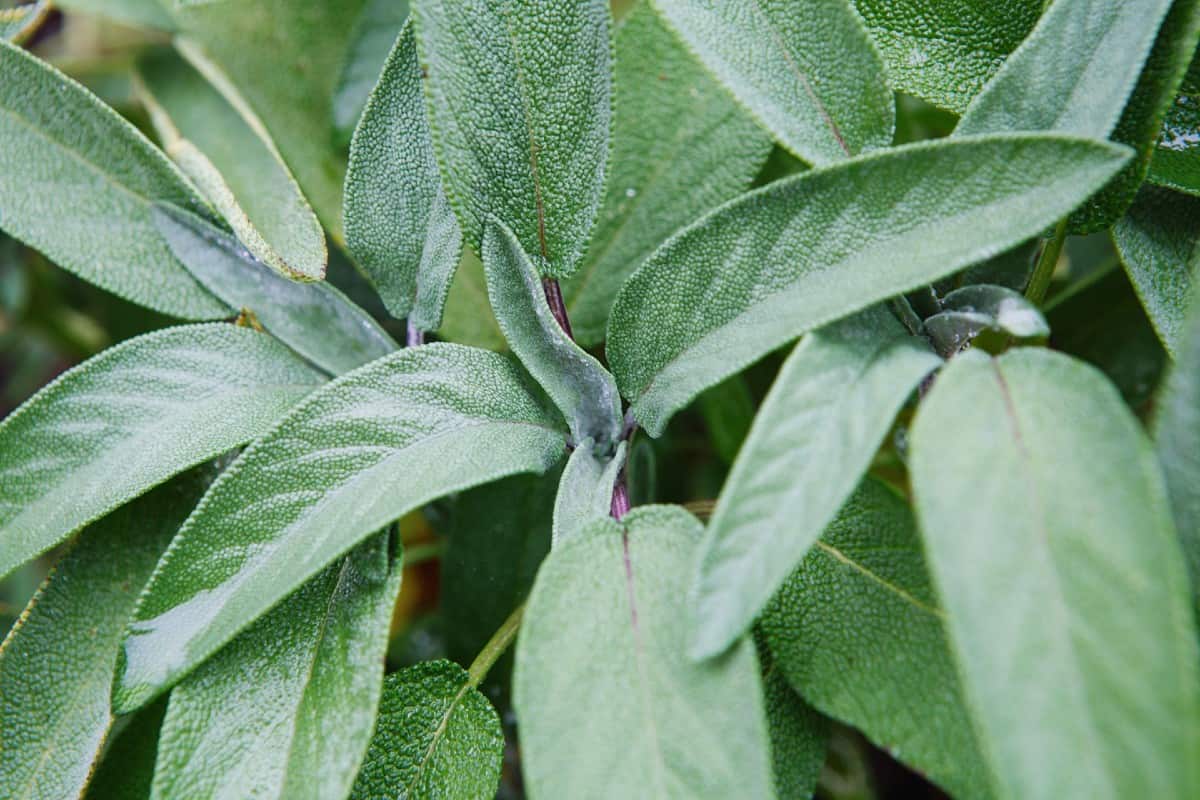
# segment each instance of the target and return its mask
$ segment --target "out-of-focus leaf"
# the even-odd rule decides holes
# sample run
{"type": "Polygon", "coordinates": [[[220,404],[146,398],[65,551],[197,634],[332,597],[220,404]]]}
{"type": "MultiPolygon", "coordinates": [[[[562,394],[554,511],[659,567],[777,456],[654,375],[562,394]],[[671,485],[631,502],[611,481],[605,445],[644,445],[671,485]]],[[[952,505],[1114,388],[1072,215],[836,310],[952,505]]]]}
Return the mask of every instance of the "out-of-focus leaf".
{"type": "Polygon", "coordinates": [[[242,633],[172,691],[158,749],[153,796],[158,798],[213,797],[312,799],[343,797],[349,792],[372,735],[379,700],[389,624],[400,583],[400,564],[392,564],[390,536],[386,531],[365,542],[282,601],[278,607],[242,633]]]}
{"type": "Polygon", "coordinates": [[[445,660],[418,664],[387,676],[376,731],[351,796],[352,800],[376,800],[380,798],[491,798],[497,793],[505,742],[498,714],[485,697],[470,683],[467,671],[445,660]]]}
{"type": "Polygon", "coordinates": [[[5,39],[16,44],[21,44],[38,28],[47,17],[51,9],[49,0],[36,0],[36,2],[20,6],[0,8],[0,39],[5,39]]]}
{"type": "Polygon", "coordinates": [[[1188,797],[1200,782],[1200,764],[1191,755],[1200,750],[1200,673],[1188,578],[1159,468],[1148,439],[1115,390],[1097,371],[1061,353],[1024,347],[994,360],[974,350],[958,357],[945,369],[920,407],[912,431],[910,467],[928,561],[941,598],[969,712],[1001,795],[1020,798],[1097,797],[1188,797]]]}
{"type": "Polygon", "coordinates": [[[609,321],[607,353],[619,386],[650,435],[661,434],[669,417],[698,393],[802,333],[1000,253],[1042,231],[1047,220],[1063,216],[1098,189],[1127,161],[1127,148],[1053,135],[1003,135],[914,145],[874,154],[776,182],[723,206],[670,239],[625,283],[609,321]]]}
{"type": "Polygon", "coordinates": [[[223,323],[169,328],[127,341],[76,367],[38,393],[0,424],[0,576],[53,546],[78,529],[179,472],[251,440],[271,427],[290,407],[322,383],[323,378],[266,335],[223,323]]]}
{"type": "Polygon", "coordinates": [[[610,15],[607,0],[515,0],[500,4],[487,0],[427,0],[414,8],[422,66],[428,74],[427,93],[432,131],[447,192],[471,245],[479,251],[489,215],[508,225],[544,277],[567,278],[580,266],[604,192],[611,118],[610,15]]]}
{"type": "Polygon", "coordinates": [[[1194,57],[1173,102],[1167,110],[1154,153],[1148,178],[1151,182],[1194,195],[1200,195],[1200,58],[1194,57]]]}
{"type": "Polygon", "coordinates": [[[0,225],[8,234],[47,255],[52,261],[88,281],[133,302],[186,319],[213,319],[225,314],[225,306],[202,287],[173,256],[152,223],[152,204],[169,201],[200,215],[211,216],[207,206],[181,172],[136,129],[80,85],[30,54],[0,39],[0,141],[0,225]]]}
{"type": "Polygon", "coordinates": [[[753,643],[747,637],[722,658],[696,664],[686,658],[686,578],[701,530],[698,522],[680,508],[651,506],[635,509],[621,521],[601,520],[554,549],[544,562],[527,605],[517,645],[514,703],[521,731],[522,767],[530,795],[536,799],[593,795],[597,786],[611,797],[772,797],[770,743],[753,643]]]}
{"type": "Polygon", "coordinates": [[[439,335],[449,341],[496,351],[507,350],[507,344],[492,311],[487,291],[486,278],[482,262],[469,248],[464,248],[464,253],[450,286],[439,335]]]}
{"type": "Polygon", "coordinates": [[[409,0],[366,0],[350,36],[345,59],[333,99],[333,118],[335,134],[340,145],[347,146],[364,110],[371,92],[377,83],[386,60],[403,25],[409,14],[409,0]]]}
{"type": "Polygon", "coordinates": [[[264,130],[252,128],[258,120],[247,120],[200,75],[175,52],[162,49],[140,59],[137,66],[137,86],[167,153],[193,180],[234,231],[248,250],[259,260],[281,274],[296,280],[319,280],[325,276],[327,256],[324,232],[298,185],[264,130]]]}
{"type": "Polygon", "coordinates": [[[53,0],[54,5],[68,11],[75,11],[110,18],[123,23],[169,31],[173,29],[174,24],[167,10],[166,3],[181,3],[183,0],[53,0]]]}
{"type": "Polygon", "coordinates": [[[580,443],[572,453],[563,472],[555,502],[553,518],[553,541],[556,546],[579,533],[594,519],[607,517],[610,513],[613,491],[619,474],[625,463],[626,442],[620,442],[613,457],[597,457],[593,441],[589,438],[580,443]]]}
{"type": "Polygon", "coordinates": [[[161,725],[167,708],[167,698],[163,697],[126,719],[126,724],[114,732],[101,760],[88,784],[84,800],[145,800],[150,797],[161,725]]]}
{"type": "Polygon", "coordinates": [[[171,546],[142,597],[121,654],[113,707],[126,711],[139,707],[172,685],[301,584],[362,539],[410,511],[438,497],[513,473],[544,471],[562,456],[564,436],[560,420],[531,389],[518,368],[502,356],[456,345],[434,344],[399,351],[337,379],[294,409],[265,436],[252,444],[218,481],[171,546]]]}
{"type": "Polygon", "coordinates": [[[710,76],[650,9],[639,3],[622,22],[615,33],[614,116],[608,184],[585,262],[564,288],[574,335],[581,344],[592,347],[603,339],[609,311],[623,282],[671,233],[746,188],[770,152],[770,139],[710,76]]]}
{"type": "Polygon", "coordinates": [[[743,375],[735,375],[699,394],[696,402],[698,411],[704,419],[713,448],[725,464],[732,464],[750,431],[751,425],[757,410],[755,401],[743,375]]]}
{"type": "Polygon", "coordinates": [[[878,306],[808,335],[786,361],[754,422],[751,432],[723,489],[705,537],[691,595],[694,614],[689,651],[696,658],[715,656],[744,634],[858,485],[903,404],[922,379],[941,363],[924,340],[911,336],[884,306],[878,306]]]}

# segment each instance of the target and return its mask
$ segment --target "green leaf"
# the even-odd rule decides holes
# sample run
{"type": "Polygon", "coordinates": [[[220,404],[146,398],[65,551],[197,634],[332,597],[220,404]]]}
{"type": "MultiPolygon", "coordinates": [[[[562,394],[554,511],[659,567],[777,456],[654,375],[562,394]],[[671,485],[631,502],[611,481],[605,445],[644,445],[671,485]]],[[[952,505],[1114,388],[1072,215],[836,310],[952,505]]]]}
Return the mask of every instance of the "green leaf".
{"type": "Polygon", "coordinates": [[[409,0],[367,0],[356,21],[349,40],[346,56],[333,98],[333,120],[337,142],[343,146],[348,146],[368,101],[369,96],[379,80],[382,69],[409,14],[409,0]]]}
{"type": "Polygon", "coordinates": [[[1173,354],[1177,351],[1200,266],[1200,199],[1148,185],[1140,191],[1134,204],[1113,230],[1113,238],[1129,276],[1154,327],[1168,351],[1173,354]]]}
{"type": "Polygon", "coordinates": [[[292,0],[242,0],[238,2],[191,3],[172,12],[183,40],[176,40],[183,54],[229,100],[240,97],[269,133],[325,228],[340,242],[341,234],[342,189],[345,167],[345,151],[334,142],[332,99],[353,27],[364,0],[314,0],[298,5],[292,0]]]}
{"type": "Polygon", "coordinates": [[[713,449],[719,458],[727,465],[732,465],[749,433],[757,408],[755,399],[744,376],[737,374],[706,390],[697,397],[696,406],[705,423],[713,449]]]}
{"type": "Polygon", "coordinates": [[[387,677],[376,732],[351,796],[352,800],[375,800],[379,798],[478,798],[493,797],[498,787],[505,741],[497,712],[483,695],[470,683],[468,673],[456,664],[442,660],[416,664],[387,677]]]}
{"type": "Polygon", "coordinates": [[[914,337],[881,305],[808,335],[787,359],[753,423],[752,430],[723,488],[704,541],[691,595],[694,609],[689,651],[695,659],[717,655],[743,635],[833,518],[860,481],[903,404],[922,379],[941,363],[925,341],[914,337]]]}
{"type": "Polygon", "coordinates": [[[620,395],[612,375],[592,356],[580,348],[562,328],[550,309],[545,290],[533,264],[511,231],[493,218],[489,223],[484,242],[483,257],[492,308],[508,343],[525,367],[553,400],[568,422],[575,444],[590,437],[601,452],[610,452],[621,433],[622,416],[620,395]]]}
{"type": "Polygon", "coordinates": [[[893,94],[886,81],[883,63],[849,0],[834,0],[817,4],[772,0],[653,0],[654,6],[704,64],[780,143],[801,159],[818,166],[891,144],[895,118],[893,94]]]}
{"type": "Polygon", "coordinates": [[[948,358],[958,352],[984,331],[990,331],[1018,339],[1034,339],[1048,337],[1050,328],[1037,306],[1019,292],[1002,286],[985,284],[976,284],[952,291],[939,300],[942,311],[923,320],[924,330],[940,354],[948,358]]]}
{"type": "Polygon", "coordinates": [[[349,250],[373,281],[392,316],[406,318],[420,331],[435,331],[441,324],[446,298],[463,249],[462,232],[442,187],[426,114],[415,40],[410,23],[401,31],[354,136],[346,182],[344,216],[349,250]]]}
{"type": "Polygon", "coordinates": [[[581,532],[594,519],[607,517],[610,512],[614,487],[620,472],[625,466],[627,442],[620,442],[613,457],[601,457],[596,455],[594,443],[590,438],[580,443],[571,454],[560,480],[553,513],[553,541],[556,546],[581,532]]]}
{"type": "Polygon", "coordinates": [[[112,734],[103,756],[88,784],[84,800],[146,800],[151,793],[160,729],[167,707],[167,698],[163,697],[125,720],[125,725],[112,734]]]}
{"type": "Polygon", "coordinates": [[[442,325],[437,333],[446,340],[491,350],[500,351],[507,349],[507,344],[491,309],[483,264],[475,253],[468,248],[464,248],[463,256],[454,274],[444,311],[442,325]]]}
{"type": "Polygon", "coordinates": [[[609,312],[622,283],[671,233],[745,189],[767,157],[772,142],[695,60],[659,18],[642,3],[626,16],[615,32],[614,99],[615,112],[607,187],[585,261],[564,288],[574,335],[584,347],[602,342],[609,312]]]}
{"type": "Polygon", "coordinates": [[[0,8],[0,39],[4,39],[19,45],[30,37],[48,17],[51,7],[48,0],[38,0],[27,5],[0,8]]]}
{"type": "Polygon", "coordinates": [[[121,297],[162,312],[190,320],[222,317],[226,308],[199,285],[175,259],[152,225],[151,208],[156,201],[172,202],[197,214],[209,216],[208,208],[179,170],[133,127],[83,87],[25,51],[0,40],[0,142],[0,225],[8,234],[47,255],[56,264],[121,297]]]}
{"type": "Polygon", "coordinates": [[[953,360],[920,407],[912,431],[910,470],[929,563],[942,601],[971,716],[1002,795],[1013,797],[1188,797],[1200,781],[1200,674],[1188,581],[1159,468],[1147,438],[1114,389],[1098,372],[1065,355],[1021,348],[994,360],[972,351],[953,360]]]}
{"type": "Polygon", "coordinates": [[[399,351],[337,379],[293,410],[271,432],[248,447],[210,492],[173,543],[142,598],[121,654],[114,707],[125,712],[140,706],[169,687],[297,587],[359,541],[404,514],[440,496],[517,472],[544,471],[562,455],[564,433],[552,411],[532,394],[520,370],[500,355],[449,344],[435,344],[399,351]]]}
{"type": "Polygon", "coordinates": [[[6,796],[30,800],[80,796],[113,722],[109,706],[114,665],[125,624],[134,607],[138,592],[173,535],[201,495],[215,471],[203,467],[123,507],[86,529],[52,572],[0,648],[0,739],[0,781],[6,796]]]}
{"type": "Polygon", "coordinates": [[[776,596],[761,625],[779,668],[801,696],[822,712],[859,728],[872,740],[948,789],[955,796],[976,798],[990,795],[988,771],[976,746],[937,603],[923,559],[914,517],[906,502],[880,481],[866,478],[776,596]]]}
{"type": "Polygon", "coordinates": [[[34,396],[0,425],[0,576],[53,546],[81,527],[181,471],[255,438],[269,428],[280,415],[320,384],[323,378],[265,335],[222,323],[169,328],[132,339],[108,350],[69,371],[34,396]]]}
{"type": "Polygon", "coordinates": [[[781,798],[809,798],[813,796],[826,754],[829,732],[829,720],[805,703],[791,687],[771,659],[770,653],[760,649],[760,656],[769,663],[762,678],[763,692],[771,744],[774,780],[777,796],[781,798]]]}
{"type": "Polygon", "coordinates": [[[414,8],[422,66],[428,71],[427,93],[431,125],[447,193],[472,246],[479,251],[488,215],[496,216],[514,231],[524,250],[536,257],[540,275],[565,279],[580,266],[604,191],[611,112],[609,9],[606,0],[514,0],[500,4],[487,0],[428,0],[414,8]]]}
{"type": "Polygon", "coordinates": [[[1032,30],[1042,12],[1046,0],[1006,0],[983,2],[976,0],[941,0],[931,3],[920,0],[853,0],[885,61],[891,85],[896,89],[961,114],[972,99],[1032,30]]]}
{"type": "Polygon", "coordinates": [[[1148,178],[1151,182],[1194,195],[1200,195],[1200,59],[1194,56],[1174,101],[1167,110],[1154,153],[1148,178]]]}
{"type": "Polygon", "coordinates": [[[323,282],[299,283],[280,276],[255,260],[235,239],[192,215],[170,206],[155,208],[155,224],[175,255],[203,285],[232,307],[250,311],[266,330],[317,366],[336,376],[395,351],[396,344],[374,319],[330,284],[323,282]]]}
{"type": "Polygon", "coordinates": [[[160,739],[154,782],[154,797],[333,798],[347,795],[370,742],[380,695],[389,624],[400,583],[399,564],[393,568],[387,531],[362,543],[345,558],[325,569],[230,643],[172,691],[160,739]]]}
{"type": "Polygon", "coordinates": [[[531,798],[557,798],[585,796],[600,787],[611,797],[773,798],[768,732],[753,643],[746,638],[721,659],[693,664],[685,655],[686,578],[701,531],[699,523],[679,507],[636,508],[621,521],[600,521],[552,550],[541,569],[527,605],[517,645],[514,703],[521,733],[523,771],[531,798]]]}
{"type": "Polygon", "coordinates": [[[1175,521],[1189,569],[1195,608],[1200,610],[1200,303],[1181,331],[1178,359],[1158,399],[1154,430],[1157,451],[1165,479],[1175,521]]]}
{"type": "Polygon", "coordinates": [[[135,84],[169,156],[191,178],[255,257],[282,275],[300,281],[323,279],[328,257],[323,230],[295,180],[257,119],[247,120],[200,75],[175,52],[162,49],[138,60],[135,84]]]}
{"type": "MultiPolygon", "coordinates": [[[[123,23],[169,31],[174,27],[170,16],[165,9],[163,0],[54,0],[54,5],[68,11],[77,11],[109,18],[123,23]]],[[[165,0],[174,3],[180,0],[165,0]]]]}
{"type": "Polygon", "coordinates": [[[1043,230],[1047,220],[1063,216],[1104,184],[1126,161],[1126,148],[1051,135],[1002,135],[900,147],[779,181],[721,207],[670,239],[627,282],[615,304],[608,331],[608,359],[623,394],[632,401],[634,414],[652,436],[661,433],[668,418],[695,395],[804,332],[998,254],[1043,230]]]}

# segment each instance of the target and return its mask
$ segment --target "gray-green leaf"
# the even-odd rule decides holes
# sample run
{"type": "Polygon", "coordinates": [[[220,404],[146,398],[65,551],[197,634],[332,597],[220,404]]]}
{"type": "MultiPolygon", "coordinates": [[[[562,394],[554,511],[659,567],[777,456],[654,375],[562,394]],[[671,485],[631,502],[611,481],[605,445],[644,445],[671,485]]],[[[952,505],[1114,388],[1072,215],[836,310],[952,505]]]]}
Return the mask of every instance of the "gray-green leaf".
{"type": "Polygon", "coordinates": [[[613,491],[620,472],[624,468],[627,442],[620,442],[614,456],[604,457],[596,455],[594,443],[590,438],[580,443],[571,454],[561,477],[553,511],[553,543],[558,545],[579,533],[594,519],[609,516],[613,491]]]}
{"type": "Polygon", "coordinates": [[[924,319],[923,326],[938,352],[947,358],[956,353],[984,331],[993,331],[1018,339],[1046,338],[1050,332],[1049,326],[1037,306],[1018,291],[997,285],[975,284],[952,291],[939,300],[942,311],[924,319]]]}
{"type": "Polygon", "coordinates": [[[448,344],[432,344],[395,353],[339,378],[298,406],[268,434],[249,446],[218,482],[172,544],[140,602],[122,651],[114,707],[131,711],[169,687],[297,587],[359,541],[409,511],[443,495],[518,472],[544,471],[562,456],[565,433],[555,415],[530,388],[520,369],[498,354],[448,344]]]}
{"type": "Polygon", "coordinates": [[[1066,214],[1105,183],[1127,160],[1128,149],[1118,146],[1046,134],[992,136],[912,145],[862,157],[774,183],[721,207],[667,241],[624,285],[609,321],[608,359],[623,394],[632,401],[634,414],[652,436],[661,433],[668,418],[695,395],[804,332],[1002,252],[1041,231],[1048,221],[1066,214]]]}
{"type": "Polygon", "coordinates": [[[883,62],[849,0],[814,3],[785,0],[653,0],[655,6],[688,46],[742,104],[792,153],[813,165],[823,165],[891,143],[895,119],[893,94],[885,79],[883,62]]]}
{"type": "Polygon", "coordinates": [[[858,485],[898,412],[916,386],[941,363],[924,340],[911,336],[884,306],[877,306],[806,336],[783,365],[723,488],[707,532],[691,594],[694,613],[689,652],[696,658],[715,656],[744,634],[858,485]]]}
{"type": "Polygon", "coordinates": [[[552,551],[542,567],[527,605],[517,645],[514,703],[521,731],[523,770],[531,798],[556,798],[597,796],[624,797],[687,798],[773,797],[770,748],[754,644],[747,638],[721,658],[697,664],[686,659],[686,578],[701,531],[699,523],[680,508],[651,506],[635,509],[621,521],[599,521],[552,551]]]}
{"type": "Polygon", "coordinates": [[[388,533],[384,532],[365,542],[282,601],[278,607],[241,634],[172,691],[160,739],[152,795],[156,798],[338,798],[348,794],[370,741],[379,700],[389,625],[402,574],[398,564],[393,567],[388,533]]]}
{"type": "Polygon", "coordinates": [[[382,69],[409,14],[409,0],[366,0],[349,39],[345,60],[333,98],[333,123],[338,142],[344,146],[350,146],[352,135],[358,124],[372,91],[379,81],[382,69]]]}
{"type": "Polygon", "coordinates": [[[404,27],[387,61],[354,136],[346,180],[344,213],[347,243],[356,260],[370,276],[392,316],[407,318],[419,330],[432,331],[440,327],[447,294],[462,252],[462,232],[443,189],[430,135],[412,24],[404,27]]]}
{"type": "Polygon", "coordinates": [[[133,126],[76,82],[25,51],[0,40],[0,142],[0,227],[13,237],[46,254],[56,264],[105,289],[141,305],[185,319],[213,319],[225,314],[225,305],[206,291],[175,259],[153,225],[150,212],[155,201],[171,202],[210,219],[212,213],[180,171],[133,126]]]}
{"type": "Polygon", "coordinates": [[[323,377],[264,334],[226,324],[208,324],[165,329],[127,341],[74,368],[34,396],[0,424],[0,576],[53,546],[86,524],[181,471],[246,442],[266,431],[285,411],[323,382],[323,377]]]}
{"type": "Polygon", "coordinates": [[[428,74],[427,95],[433,135],[447,192],[469,242],[479,250],[488,216],[492,214],[513,230],[524,249],[536,258],[540,275],[565,279],[580,266],[604,191],[611,112],[609,13],[607,0],[427,0],[414,8],[422,64],[428,74]]]}
{"type": "Polygon", "coordinates": [[[1092,797],[1191,797],[1200,778],[1200,672],[1188,580],[1159,467],[1146,436],[1111,384],[1092,368],[1062,354],[1025,347],[994,360],[974,350],[954,359],[920,407],[912,431],[911,476],[929,563],[942,601],[971,716],[1001,796],[1027,798],[1092,797]]]}
{"type": "Polygon", "coordinates": [[[17,44],[24,42],[47,18],[51,9],[49,0],[37,0],[31,4],[0,8],[0,39],[4,39],[17,44]]]}
{"type": "Polygon", "coordinates": [[[505,741],[497,711],[469,681],[468,673],[456,664],[441,660],[417,664],[387,676],[374,737],[351,796],[352,800],[377,800],[381,798],[491,798],[497,793],[505,741]]]}

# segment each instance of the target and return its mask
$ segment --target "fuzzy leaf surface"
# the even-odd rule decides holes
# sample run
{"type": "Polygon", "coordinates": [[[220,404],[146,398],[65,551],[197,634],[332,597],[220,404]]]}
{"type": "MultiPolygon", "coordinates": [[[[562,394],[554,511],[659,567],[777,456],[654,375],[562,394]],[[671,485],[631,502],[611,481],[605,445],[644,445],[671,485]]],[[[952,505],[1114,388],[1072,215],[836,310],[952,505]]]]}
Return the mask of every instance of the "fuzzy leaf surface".
{"type": "Polygon", "coordinates": [[[560,480],[553,511],[553,543],[557,545],[580,532],[594,519],[607,517],[610,512],[613,492],[620,470],[624,467],[627,442],[620,443],[615,454],[611,458],[597,457],[591,438],[580,443],[569,457],[560,480]]]}
{"type": "MultiPolygon", "coordinates": [[[[762,678],[763,693],[771,742],[773,770],[777,798],[812,798],[826,755],[830,728],[829,720],[811,707],[794,691],[778,668],[771,664],[766,669],[762,678]]],[[[770,653],[760,653],[769,661],[770,653]]]]}

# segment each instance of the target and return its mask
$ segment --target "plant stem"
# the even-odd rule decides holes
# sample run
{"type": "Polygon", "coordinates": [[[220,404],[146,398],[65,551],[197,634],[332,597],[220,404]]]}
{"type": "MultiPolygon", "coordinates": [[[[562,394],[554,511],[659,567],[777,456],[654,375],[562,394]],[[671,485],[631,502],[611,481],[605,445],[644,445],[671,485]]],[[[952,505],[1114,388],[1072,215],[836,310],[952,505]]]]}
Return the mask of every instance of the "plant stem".
{"type": "Polygon", "coordinates": [[[425,343],[425,332],[415,327],[409,320],[406,330],[406,347],[415,347],[425,343]]]}
{"type": "Polygon", "coordinates": [[[567,311],[559,283],[554,278],[543,278],[542,283],[548,304],[553,315],[562,330],[572,339],[574,338],[567,311]]]}
{"type": "Polygon", "coordinates": [[[1027,298],[1035,304],[1040,305],[1044,299],[1063,248],[1067,233],[1067,225],[1068,221],[1065,217],[1057,226],[1052,238],[1045,243],[1039,257],[1025,294],[1027,298]]]}
{"type": "Polygon", "coordinates": [[[476,687],[480,684],[494,664],[507,649],[515,638],[520,626],[525,606],[524,601],[510,615],[484,646],[470,666],[468,671],[470,687],[476,687]]]}
{"type": "Polygon", "coordinates": [[[631,507],[627,484],[626,469],[623,467],[620,471],[614,486],[610,504],[610,513],[613,518],[619,521],[630,511],[631,507]]]}

